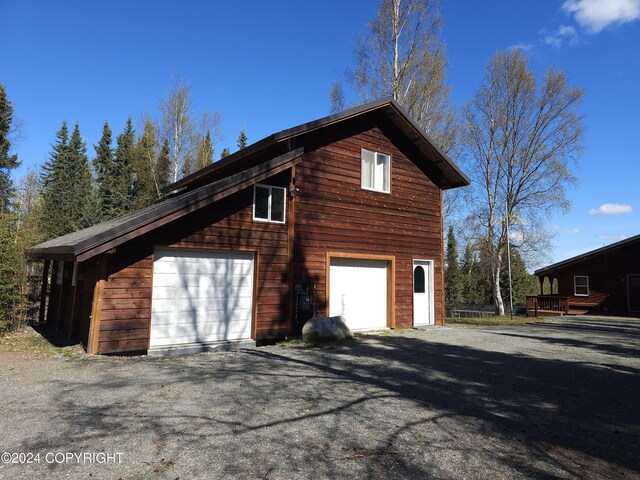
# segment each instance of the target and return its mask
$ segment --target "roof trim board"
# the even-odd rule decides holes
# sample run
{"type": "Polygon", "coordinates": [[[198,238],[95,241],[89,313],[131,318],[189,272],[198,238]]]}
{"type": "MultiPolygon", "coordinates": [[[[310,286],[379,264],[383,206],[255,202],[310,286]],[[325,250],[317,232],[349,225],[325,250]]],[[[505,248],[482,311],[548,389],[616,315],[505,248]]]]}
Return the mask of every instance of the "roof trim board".
{"type": "Polygon", "coordinates": [[[442,152],[421,128],[404,110],[395,100],[387,98],[359,106],[348,110],[277,132],[211,165],[189,175],[171,185],[166,187],[165,191],[177,191],[241,160],[250,157],[260,151],[302,135],[345,121],[367,114],[382,113],[386,118],[406,135],[409,141],[425,154],[429,153],[429,158],[441,171],[444,177],[448,177],[448,181],[443,183],[442,188],[452,188],[471,184],[470,180],[444,152],[442,152]]]}
{"type": "Polygon", "coordinates": [[[628,245],[640,240],[640,235],[637,235],[623,240],[585,253],[556,263],[546,267],[534,271],[534,275],[538,276],[568,265],[577,262],[585,260],[593,256],[620,248],[628,245]]]}
{"type": "Polygon", "coordinates": [[[117,219],[44,242],[29,249],[30,253],[42,258],[58,259],[62,257],[68,258],[72,256],[78,261],[83,261],[109,250],[141,234],[166,224],[179,217],[192,212],[283,171],[301,162],[304,148],[298,148],[249,169],[193,190],[117,219]]]}

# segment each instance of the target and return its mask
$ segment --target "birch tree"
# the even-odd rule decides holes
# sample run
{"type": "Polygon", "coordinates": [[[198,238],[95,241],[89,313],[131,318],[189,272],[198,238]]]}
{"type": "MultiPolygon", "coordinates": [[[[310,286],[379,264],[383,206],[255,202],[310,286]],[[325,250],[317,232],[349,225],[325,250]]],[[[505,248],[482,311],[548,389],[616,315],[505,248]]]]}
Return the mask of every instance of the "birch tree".
{"type": "Polygon", "coordinates": [[[482,84],[463,111],[464,145],[468,162],[465,170],[472,179],[470,220],[482,242],[496,313],[504,316],[504,307],[500,285],[500,277],[506,246],[509,240],[523,251],[536,249],[548,239],[544,225],[550,213],[568,208],[567,189],[575,180],[571,170],[575,163],[584,129],[581,116],[578,110],[585,91],[581,88],[570,87],[564,72],[552,68],[548,69],[540,86],[529,66],[527,57],[518,49],[496,53],[487,66],[482,84]],[[508,239],[507,225],[511,226],[511,235],[508,239]]]}
{"type": "Polygon", "coordinates": [[[217,110],[210,112],[205,110],[200,116],[199,122],[194,121],[193,103],[190,85],[186,82],[178,78],[168,96],[160,102],[161,121],[159,129],[163,140],[167,139],[169,146],[169,179],[172,184],[182,176],[190,173],[206,163],[206,158],[201,157],[199,148],[205,138],[209,135],[212,151],[216,141],[221,138],[221,113],[217,110]]]}
{"type": "Polygon", "coordinates": [[[170,179],[173,183],[178,180],[180,174],[184,169],[185,162],[188,163],[191,153],[191,139],[193,135],[194,129],[193,123],[191,118],[192,112],[192,105],[191,90],[189,84],[179,79],[177,79],[167,98],[160,101],[160,108],[162,119],[161,123],[164,136],[169,141],[169,165],[170,179]]]}
{"type": "MultiPolygon", "coordinates": [[[[450,100],[450,89],[445,79],[446,54],[441,38],[441,22],[437,0],[383,0],[375,18],[368,26],[367,33],[358,39],[355,46],[356,63],[355,68],[349,75],[361,102],[368,102],[387,97],[391,97],[399,103],[436,143],[444,152],[450,152],[456,143],[457,131],[455,112],[450,100]]],[[[347,103],[339,79],[332,87],[330,99],[334,111],[343,110],[347,103]]]]}

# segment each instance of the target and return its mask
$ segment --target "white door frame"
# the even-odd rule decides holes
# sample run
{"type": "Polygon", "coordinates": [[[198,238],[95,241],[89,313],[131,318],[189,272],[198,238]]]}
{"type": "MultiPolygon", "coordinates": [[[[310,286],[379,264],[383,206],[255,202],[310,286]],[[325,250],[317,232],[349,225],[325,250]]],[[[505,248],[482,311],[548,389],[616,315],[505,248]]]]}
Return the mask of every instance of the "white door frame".
{"type": "Polygon", "coordinates": [[[430,325],[434,325],[435,321],[434,308],[435,308],[434,287],[434,261],[427,259],[413,259],[411,272],[412,282],[413,316],[413,326],[430,325]],[[414,273],[417,266],[423,267],[425,271],[425,294],[417,294],[414,292],[415,288],[415,282],[414,273]],[[425,305],[420,305],[416,300],[416,295],[420,295],[419,300],[424,300],[425,295],[427,298],[428,318],[425,320],[418,318],[421,310],[424,310],[425,305]]]}

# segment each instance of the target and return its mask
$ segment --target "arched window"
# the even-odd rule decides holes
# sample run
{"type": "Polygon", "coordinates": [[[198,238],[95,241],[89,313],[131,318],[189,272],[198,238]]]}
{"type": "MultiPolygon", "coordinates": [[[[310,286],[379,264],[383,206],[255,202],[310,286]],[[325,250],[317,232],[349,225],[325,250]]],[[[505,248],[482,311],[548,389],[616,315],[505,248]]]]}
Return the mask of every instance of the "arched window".
{"type": "Polygon", "coordinates": [[[414,270],[414,293],[425,293],[425,272],[423,267],[418,265],[414,270]]]}

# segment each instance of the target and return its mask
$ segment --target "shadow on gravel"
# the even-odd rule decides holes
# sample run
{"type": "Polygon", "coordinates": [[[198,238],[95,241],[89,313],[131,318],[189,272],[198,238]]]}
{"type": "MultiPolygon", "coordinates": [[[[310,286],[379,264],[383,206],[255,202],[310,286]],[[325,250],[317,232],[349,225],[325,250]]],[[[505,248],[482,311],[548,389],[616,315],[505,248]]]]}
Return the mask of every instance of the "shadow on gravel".
{"type": "Polygon", "coordinates": [[[559,320],[554,323],[546,323],[542,325],[531,325],[526,333],[516,332],[512,333],[498,332],[499,335],[533,339],[550,344],[582,348],[592,351],[634,357],[639,357],[638,338],[640,334],[640,320],[626,320],[621,321],[616,319],[604,320],[597,320],[593,319],[583,320],[573,318],[569,320],[559,320]]]}
{"type": "MultiPolygon", "coordinates": [[[[296,472],[302,463],[321,477],[339,476],[337,463],[321,456],[338,437],[344,421],[375,430],[377,421],[360,412],[368,402],[402,399],[418,403],[416,407],[436,411],[440,417],[457,417],[478,420],[490,430],[486,433],[526,445],[531,458],[501,457],[506,466],[534,478],[550,478],[548,467],[559,467],[572,476],[583,478],[586,474],[570,455],[577,453],[607,462],[611,466],[640,474],[640,377],[636,368],[558,361],[435,343],[407,336],[381,335],[324,349],[277,348],[246,350],[233,355],[167,359],[143,359],[149,368],[144,375],[133,371],[139,360],[105,371],[93,384],[69,381],[59,385],[53,402],[64,419],[64,427],[55,433],[22,446],[27,450],[67,448],[72,438],[77,448],[104,437],[125,438],[140,435],[161,445],[179,436],[184,445],[206,445],[213,450],[240,443],[250,449],[251,442],[270,432],[284,451],[296,452],[295,461],[285,456],[276,460],[285,471],[296,472]],[[322,442],[309,444],[287,430],[292,424],[311,421],[327,425],[322,442]],[[210,402],[191,409],[182,408],[194,391],[210,402]],[[97,396],[94,404],[76,401],[80,389],[97,396]],[[275,416],[269,414],[275,402],[287,404],[286,414],[275,416]],[[347,387],[352,394],[340,396],[347,387]]],[[[401,437],[405,443],[407,432],[437,428],[437,417],[412,419],[385,431],[378,450],[372,453],[380,460],[368,462],[366,475],[381,476],[392,465],[394,475],[424,479],[434,474],[429,465],[406,460],[397,454],[401,437]]],[[[610,353],[638,356],[638,349],[610,349],[610,353]]],[[[565,338],[543,339],[571,345],[570,330],[565,338]]],[[[223,471],[227,475],[241,474],[232,463],[223,471]]],[[[360,455],[356,445],[343,456],[360,455]]],[[[441,445],[427,445],[437,455],[441,445]]],[[[457,448],[455,439],[447,448],[457,448]]]]}

